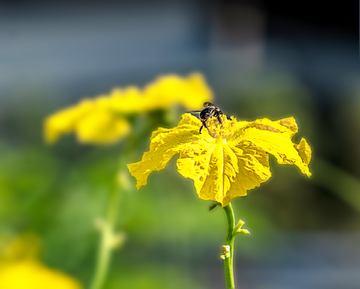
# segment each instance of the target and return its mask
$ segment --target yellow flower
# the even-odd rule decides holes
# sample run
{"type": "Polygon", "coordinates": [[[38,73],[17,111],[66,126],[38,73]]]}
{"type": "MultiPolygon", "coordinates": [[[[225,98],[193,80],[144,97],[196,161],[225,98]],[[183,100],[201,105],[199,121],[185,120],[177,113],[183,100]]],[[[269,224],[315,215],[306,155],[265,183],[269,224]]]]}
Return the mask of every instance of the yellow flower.
{"type": "Polygon", "coordinates": [[[238,121],[234,118],[228,119],[225,115],[221,115],[223,126],[214,118],[208,120],[209,132],[205,128],[200,135],[199,130],[201,123],[197,118],[187,113],[183,117],[178,126],[172,129],[160,128],[152,134],[149,152],[144,153],[141,161],[133,164],[128,165],[130,172],[137,180],[137,189],[146,184],[150,172],[163,169],[174,154],[180,154],[177,164],[178,172],[185,177],[193,180],[199,198],[206,200],[213,200],[225,206],[235,197],[247,195],[247,191],[256,187],[269,179],[271,175],[267,153],[274,155],[280,164],[293,164],[299,167],[302,173],[311,176],[308,166],[311,156],[311,149],[303,138],[298,145],[292,143],[291,139],[297,131],[297,126],[293,117],[272,121],[265,118],[252,122],[238,121]]]}
{"type": "Polygon", "coordinates": [[[0,288],[3,289],[81,289],[82,287],[77,281],[61,272],[47,268],[38,262],[33,260],[24,260],[6,265],[0,266],[0,288]]]}
{"type": "Polygon", "coordinates": [[[0,235],[0,264],[12,262],[25,259],[33,259],[38,257],[40,249],[40,241],[38,237],[34,234],[29,232],[16,236],[8,235],[0,235]]]}
{"type": "Polygon", "coordinates": [[[85,116],[79,120],[76,126],[76,131],[78,140],[82,143],[105,144],[113,143],[121,139],[129,134],[130,130],[130,125],[128,121],[123,118],[119,118],[108,112],[103,110],[94,110],[93,112],[85,116]]]}
{"type": "Polygon", "coordinates": [[[37,260],[40,248],[40,241],[36,235],[28,232],[17,236],[5,235],[0,235],[0,288],[5,289],[81,289],[82,287],[76,280],[59,271],[47,268],[38,261],[37,260]]]}
{"type": "Polygon", "coordinates": [[[63,110],[56,113],[47,118],[45,122],[45,139],[47,143],[51,144],[57,141],[60,136],[67,133],[76,132],[78,141],[82,143],[107,144],[114,142],[128,134],[130,130],[130,124],[126,119],[118,117],[111,111],[108,99],[101,97],[93,100],[86,99],[82,101],[77,105],[63,110]]]}
{"type": "Polygon", "coordinates": [[[195,109],[202,106],[205,101],[212,101],[212,93],[210,89],[207,85],[202,75],[195,72],[186,78],[182,78],[176,75],[171,75],[160,77],[153,83],[149,85],[144,89],[144,93],[149,102],[149,106],[153,109],[166,109],[175,104],[179,104],[189,110],[195,109]]]}
{"type": "Polygon", "coordinates": [[[174,75],[163,76],[148,85],[142,90],[134,86],[130,86],[124,89],[119,88],[113,89],[109,95],[101,95],[94,99],[87,99],[83,100],[78,104],[60,111],[48,117],[45,122],[45,139],[47,143],[51,144],[56,142],[61,135],[75,132],[77,136],[78,141],[82,143],[105,144],[113,143],[127,136],[130,132],[131,127],[126,117],[129,115],[142,113],[154,110],[162,110],[170,108],[173,104],[179,104],[190,110],[199,107],[204,102],[212,100],[212,93],[201,74],[194,73],[185,78],[174,75]]]}
{"type": "Polygon", "coordinates": [[[47,143],[52,143],[56,142],[61,135],[72,132],[76,129],[77,122],[85,115],[91,111],[93,106],[92,102],[89,100],[84,100],[77,105],[67,108],[56,113],[47,118],[45,122],[45,139],[47,143]]]}

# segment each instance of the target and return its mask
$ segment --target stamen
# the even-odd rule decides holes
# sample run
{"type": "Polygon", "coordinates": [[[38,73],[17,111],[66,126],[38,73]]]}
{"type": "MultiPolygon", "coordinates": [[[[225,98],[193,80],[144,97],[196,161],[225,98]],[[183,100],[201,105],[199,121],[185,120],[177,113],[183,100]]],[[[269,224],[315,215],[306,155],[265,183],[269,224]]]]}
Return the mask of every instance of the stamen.
{"type": "Polygon", "coordinates": [[[219,139],[220,138],[225,140],[227,138],[231,137],[233,134],[233,128],[235,125],[236,120],[232,119],[227,119],[225,115],[224,117],[221,118],[221,123],[219,118],[217,117],[213,117],[208,120],[208,124],[209,128],[208,129],[209,135],[215,139],[219,139]]]}

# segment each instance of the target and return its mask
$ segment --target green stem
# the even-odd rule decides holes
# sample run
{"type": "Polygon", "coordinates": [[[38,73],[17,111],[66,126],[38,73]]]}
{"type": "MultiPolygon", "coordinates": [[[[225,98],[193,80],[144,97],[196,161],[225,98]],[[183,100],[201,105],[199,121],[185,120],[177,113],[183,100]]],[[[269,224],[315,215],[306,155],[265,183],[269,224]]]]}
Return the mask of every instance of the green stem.
{"type": "Polygon", "coordinates": [[[108,270],[111,259],[111,253],[113,249],[114,233],[114,228],[117,215],[118,207],[120,196],[120,191],[119,186],[115,184],[112,189],[110,193],[109,202],[107,210],[106,219],[102,225],[101,223],[101,239],[96,266],[95,272],[90,288],[93,289],[102,289],[108,270]]]}
{"type": "Polygon", "coordinates": [[[224,243],[230,247],[230,249],[229,256],[224,260],[225,272],[225,274],[227,289],[235,289],[234,274],[233,267],[234,245],[235,233],[234,235],[235,219],[234,212],[231,203],[224,208],[226,214],[228,225],[228,230],[226,238],[226,243],[224,243]]]}

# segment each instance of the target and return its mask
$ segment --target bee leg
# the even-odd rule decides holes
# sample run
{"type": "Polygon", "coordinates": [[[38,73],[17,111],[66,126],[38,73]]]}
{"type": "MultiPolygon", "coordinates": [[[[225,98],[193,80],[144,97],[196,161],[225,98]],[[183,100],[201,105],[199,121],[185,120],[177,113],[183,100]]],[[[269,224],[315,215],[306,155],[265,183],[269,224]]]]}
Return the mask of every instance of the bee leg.
{"type": "Polygon", "coordinates": [[[200,128],[199,132],[201,135],[201,131],[204,126],[209,132],[210,134],[210,131],[207,125],[206,120],[202,120],[201,123],[202,121],[202,126],[200,128]]]}
{"type": "Polygon", "coordinates": [[[217,116],[218,123],[219,122],[222,126],[223,123],[221,118],[219,113],[217,116]]]}
{"type": "Polygon", "coordinates": [[[205,126],[203,125],[202,125],[199,130],[200,135],[201,134],[202,128],[205,126]]]}
{"type": "Polygon", "coordinates": [[[207,122],[204,122],[204,126],[208,131],[211,136],[213,136],[213,135],[206,123],[207,122]]]}

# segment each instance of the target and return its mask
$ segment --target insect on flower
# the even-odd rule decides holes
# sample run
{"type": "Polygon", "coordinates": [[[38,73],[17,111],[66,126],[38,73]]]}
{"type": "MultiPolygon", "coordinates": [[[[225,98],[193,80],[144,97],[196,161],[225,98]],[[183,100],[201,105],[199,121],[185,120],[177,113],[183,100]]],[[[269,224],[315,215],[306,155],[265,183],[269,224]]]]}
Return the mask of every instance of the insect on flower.
{"type": "Polygon", "coordinates": [[[199,116],[201,123],[202,121],[202,126],[200,127],[199,132],[201,135],[202,128],[205,127],[209,132],[210,134],[210,131],[207,124],[208,119],[213,118],[211,117],[216,117],[221,126],[222,124],[222,120],[220,116],[220,115],[224,114],[223,113],[219,107],[210,102],[206,102],[203,104],[204,108],[204,109],[200,111],[201,110],[192,110],[188,112],[195,113],[200,113],[200,116],[199,116]]]}
{"type": "Polygon", "coordinates": [[[311,148],[303,137],[298,144],[292,142],[292,137],[297,133],[298,128],[294,118],[290,117],[274,121],[266,118],[250,121],[238,120],[234,117],[229,118],[224,114],[220,115],[222,122],[221,128],[217,117],[208,118],[206,124],[211,133],[206,132],[199,135],[199,128],[202,124],[201,120],[189,113],[185,113],[177,127],[169,129],[159,127],[151,136],[150,150],[144,153],[140,161],[128,165],[129,171],[137,180],[137,189],[147,184],[148,176],[154,171],[162,170],[175,154],[181,155],[177,161],[178,172],[183,176],[193,180],[199,198],[206,200],[212,200],[219,203],[224,207],[228,205],[233,198],[241,196],[246,196],[248,191],[257,187],[268,180],[271,176],[269,160],[269,154],[274,155],[279,164],[290,164],[295,165],[307,176],[311,176],[308,166],[311,158],[311,148]]]}

